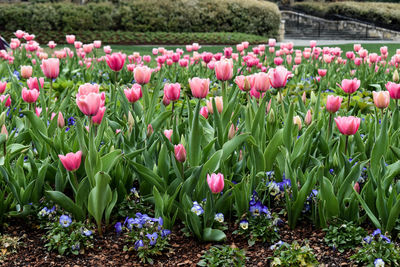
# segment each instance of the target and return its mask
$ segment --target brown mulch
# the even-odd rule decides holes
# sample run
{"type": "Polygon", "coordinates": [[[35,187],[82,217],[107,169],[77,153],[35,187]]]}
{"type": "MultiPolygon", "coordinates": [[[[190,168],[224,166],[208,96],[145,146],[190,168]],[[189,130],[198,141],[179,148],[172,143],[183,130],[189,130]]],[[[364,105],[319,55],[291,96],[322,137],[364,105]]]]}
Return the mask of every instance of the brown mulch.
{"type": "MultiPolygon", "coordinates": [[[[0,262],[0,266],[64,266],[68,267],[85,266],[146,266],[140,262],[133,252],[123,252],[124,243],[122,239],[117,237],[111,226],[103,237],[95,236],[94,243],[94,248],[89,250],[83,255],[78,255],[60,256],[55,252],[48,252],[44,246],[44,242],[41,238],[45,233],[36,226],[28,221],[13,221],[8,228],[3,231],[7,234],[13,236],[25,236],[21,239],[22,243],[17,253],[12,254],[7,257],[4,262],[0,262]]],[[[340,253],[327,246],[323,241],[324,233],[319,229],[314,229],[311,223],[305,222],[301,222],[295,230],[290,230],[287,225],[282,226],[280,230],[281,240],[290,243],[295,240],[302,244],[305,240],[309,240],[309,245],[313,248],[318,260],[322,266],[350,266],[349,259],[351,252],[340,253]]],[[[154,258],[154,266],[195,266],[205,252],[213,243],[202,243],[197,241],[193,238],[186,237],[176,228],[170,236],[171,250],[158,257],[154,258]]],[[[269,266],[269,262],[268,257],[272,256],[272,252],[269,248],[270,244],[263,244],[257,243],[253,246],[249,247],[246,239],[240,236],[230,234],[231,231],[225,231],[227,234],[227,239],[224,244],[232,245],[246,250],[247,262],[246,266],[269,266]]]]}

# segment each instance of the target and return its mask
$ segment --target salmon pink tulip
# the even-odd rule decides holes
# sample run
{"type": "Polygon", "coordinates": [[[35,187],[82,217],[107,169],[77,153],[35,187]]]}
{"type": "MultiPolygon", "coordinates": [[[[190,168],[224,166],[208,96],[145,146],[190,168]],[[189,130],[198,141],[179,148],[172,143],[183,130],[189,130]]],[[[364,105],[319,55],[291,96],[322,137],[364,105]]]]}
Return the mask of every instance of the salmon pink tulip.
{"type": "Polygon", "coordinates": [[[94,93],[90,93],[86,95],[77,95],[76,102],[81,112],[88,116],[92,116],[96,115],[99,110],[100,106],[101,98],[100,94],[94,93]]]}
{"type": "Polygon", "coordinates": [[[390,100],[390,95],[389,91],[378,91],[380,92],[373,91],[373,97],[374,103],[378,109],[383,109],[387,107],[388,107],[390,100]]]}
{"type": "Polygon", "coordinates": [[[134,76],[135,82],[141,84],[145,84],[149,83],[151,77],[152,71],[149,67],[145,66],[139,66],[134,69],[134,76]]]}
{"type": "Polygon", "coordinates": [[[60,160],[67,171],[75,171],[79,169],[81,163],[82,153],[81,151],[77,151],[76,153],[71,152],[65,155],[66,156],[58,154],[60,160]]]}
{"type": "Polygon", "coordinates": [[[48,59],[43,59],[42,62],[41,68],[45,76],[50,79],[54,79],[58,77],[59,73],[59,59],[55,58],[50,58],[48,59]]]}
{"type": "Polygon", "coordinates": [[[340,116],[335,118],[335,121],[338,128],[341,133],[348,136],[349,135],[354,135],[357,131],[360,125],[360,118],[354,117],[355,116],[344,117],[340,117],[340,116]]]}
{"type": "Polygon", "coordinates": [[[202,79],[197,77],[193,77],[195,78],[189,79],[189,84],[191,89],[192,95],[196,98],[200,98],[198,99],[204,98],[208,95],[209,91],[209,84],[210,80],[208,79],[202,79]]]}
{"type": "Polygon", "coordinates": [[[360,80],[359,80],[356,78],[352,79],[346,79],[342,80],[342,81],[341,85],[337,84],[345,93],[350,94],[354,93],[360,86],[360,80]]]}
{"type": "Polygon", "coordinates": [[[126,97],[130,103],[134,103],[139,100],[142,96],[142,92],[141,85],[139,84],[133,84],[131,88],[129,89],[124,89],[124,92],[126,97]]]}

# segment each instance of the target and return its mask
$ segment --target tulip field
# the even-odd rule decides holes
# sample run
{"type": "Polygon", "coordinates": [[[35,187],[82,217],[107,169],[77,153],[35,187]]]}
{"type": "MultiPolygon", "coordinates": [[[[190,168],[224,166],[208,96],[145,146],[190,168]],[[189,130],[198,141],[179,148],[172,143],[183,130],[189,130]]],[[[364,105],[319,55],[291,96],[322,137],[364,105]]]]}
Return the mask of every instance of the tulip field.
{"type": "Polygon", "coordinates": [[[293,43],[278,43],[272,38],[266,45],[252,45],[245,41],[217,52],[198,52],[202,45],[196,43],[173,50],[155,46],[149,54],[118,52],[99,41],[84,45],[73,35],[66,35],[67,48],[50,40],[48,44],[37,44],[34,35],[18,30],[8,49],[0,51],[0,264],[7,266],[63,266],[67,263],[82,266],[111,266],[155,264],[161,266],[325,266],[398,266],[400,262],[399,245],[400,217],[400,80],[399,75],[400,51],[390,54],[386,46],[380,47],[380,53],[370,52],[357,43],[347,52],[338,47],[320,47],[315,40],[301,50],[295,48],[293,43]]]}

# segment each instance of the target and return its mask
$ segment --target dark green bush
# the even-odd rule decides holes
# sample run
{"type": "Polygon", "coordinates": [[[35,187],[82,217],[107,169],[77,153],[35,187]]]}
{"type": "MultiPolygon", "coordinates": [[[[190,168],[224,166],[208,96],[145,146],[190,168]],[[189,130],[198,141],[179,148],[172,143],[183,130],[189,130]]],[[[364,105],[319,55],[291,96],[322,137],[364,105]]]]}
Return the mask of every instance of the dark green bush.
{"type": "Polygon", "coordinates": [[[81,31],[105,31],[116,30],[134,32],[239,32],[272,37],[277,35],[280,21],[280,14],[277,6],[273,3],[255,0],[137,0],[133,1],[122,1],[115,5],[109,2],[101,3],[90,3],[86,5],[78,5],[70,3],[32,3],[10,4],[0,4],[0,32],[11,32],[20,29],[34,33],[48,31],[72,32],[81,31]]]}

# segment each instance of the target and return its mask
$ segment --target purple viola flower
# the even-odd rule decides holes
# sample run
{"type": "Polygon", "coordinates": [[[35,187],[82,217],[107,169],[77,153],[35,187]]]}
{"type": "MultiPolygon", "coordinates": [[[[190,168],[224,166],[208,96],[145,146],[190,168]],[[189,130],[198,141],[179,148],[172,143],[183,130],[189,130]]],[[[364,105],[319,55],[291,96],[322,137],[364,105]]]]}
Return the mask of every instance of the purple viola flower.
{"type": "Polygon", "coordinates": [[[140,249],[139,248],[144,246],[144,244],[143,240],[140,240],[136,241],[134,245],[135,249],[136,250],[140,249]]]}
{"type": "Polygon", "coordinates": [[[71,222],[72,224],[72,219],[67,215],[64,215],[60,216],[60,221],[59,219],[60,224],[64,227],[66,227],[70,226],[71,222]]]}
{"type": "Polygon", "coordinates": [[[115,227],[117,234],[121,233],[122,231],[122,226],[121,222],[117,222],[114,227],[115,227]]]}
{"type": "Polygon", "coordinates": [[[152,234],[146,234],[146,236],[150,241],[150,245],[152,245],[152,246],[156,244],[158,236],[159,235],[155,232],[152,234]]]}

